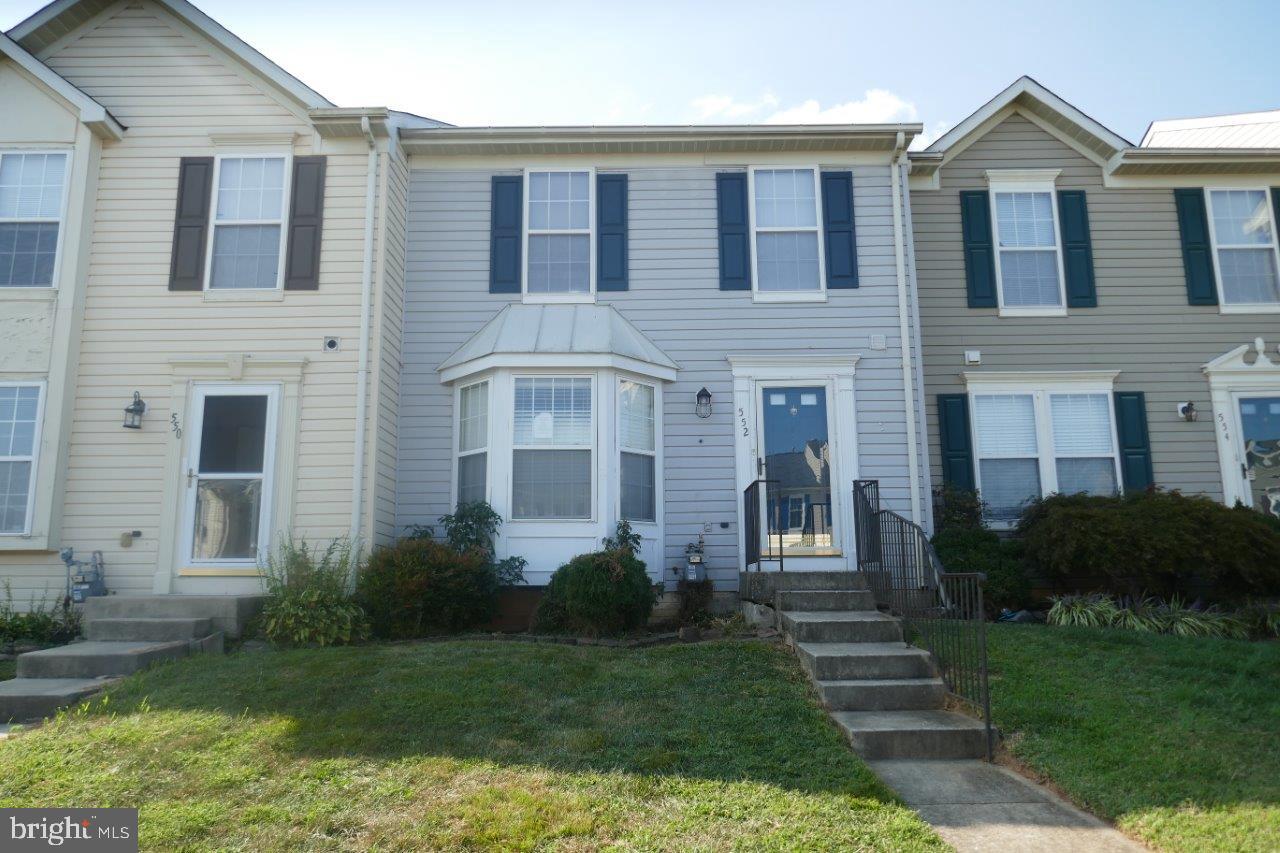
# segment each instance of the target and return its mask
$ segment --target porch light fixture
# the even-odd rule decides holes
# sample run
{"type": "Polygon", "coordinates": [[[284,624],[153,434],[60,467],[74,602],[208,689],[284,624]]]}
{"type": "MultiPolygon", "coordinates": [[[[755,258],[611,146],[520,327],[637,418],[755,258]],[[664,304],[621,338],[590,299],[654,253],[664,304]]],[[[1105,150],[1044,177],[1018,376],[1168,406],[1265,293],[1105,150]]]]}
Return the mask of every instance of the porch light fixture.
{"type": "Polygon", "coordinates": [[[133,393],[133,402],[124,408],[124,416],[123,427],[130,429],[141,429],[142,416],[145,412],[147,407],[145,402],[141,399],[139,391],[133,393]]]}
{"type": "Polygon", "coordinates": [[[695,414],[701,418],[709,418],[712,412],[712,404],[711,406],[712,395],[705,386],[696,394],[696,401],[695,414]]]}
{"type": "Polygon", "coordinates": [[[1198,411],[1193,402],[1188,401],[1183,403],[1178,404],[1177,410],[1180,417],[1187,422],[1194,422],[1198,420],[1198,411]]]}

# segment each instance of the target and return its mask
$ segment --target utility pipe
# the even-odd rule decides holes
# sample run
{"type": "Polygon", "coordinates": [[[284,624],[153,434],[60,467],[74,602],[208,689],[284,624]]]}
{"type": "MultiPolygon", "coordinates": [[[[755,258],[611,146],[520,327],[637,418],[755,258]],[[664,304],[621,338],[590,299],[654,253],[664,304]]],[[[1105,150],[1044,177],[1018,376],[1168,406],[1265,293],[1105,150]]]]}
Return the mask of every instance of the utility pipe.
{"type": "Polygon", "coordinates": [[[905,266],[905,241],[904,236],[900,169],[905,156],[905,133],[898,131],[890,165],[894,243],[898,299],[898,313],[900,332],[900,345],[908,453],[909,490],[912,522],[921,523],[921,506],[919,460],[917,441],[918,427],[916,413],[914,372],[912,368],[911,351],[913,341],[909,321],[910,304],[905,266]]]}
{"type": "Polygon", "coordinates": [[[376,142],[368,116],[362,116],[361,129],[368,144],[367,175],[364,222],[364,242],[361,289],[361,308],[358,365],[356,380],[354,457],[353,463],[350,538],[357,555],[361,549],[360,539],[362,531],[366,432],[369,361],[369,345],[372,310],[375,200],[378,157],[376,142]]]}

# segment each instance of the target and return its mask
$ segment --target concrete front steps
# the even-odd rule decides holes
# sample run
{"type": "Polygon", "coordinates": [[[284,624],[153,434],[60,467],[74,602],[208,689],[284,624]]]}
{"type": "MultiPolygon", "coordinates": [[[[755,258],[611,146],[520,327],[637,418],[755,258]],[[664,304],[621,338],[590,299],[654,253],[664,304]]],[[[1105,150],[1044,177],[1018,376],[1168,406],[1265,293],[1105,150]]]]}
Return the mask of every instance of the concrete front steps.
{"type": "Polygon", "coordinates": [[[986,756],[986,730],[981,720],[945,710],[947,691],[929,652],[905,643],[899,620],[877,611],[865,577],[855,572],[788,572],[743,573],[740,578],[741,597],[758,607],[772,608],[777,624],[795,650],[833,718],[846,735],[855,751],[866,759],[972,759],[986,756]]]}
{"type": "Polygon", "coordinates": [[[195,653],[221,653],[225,636],[239,636],[248,621],[261,608],[262,596],[156,596],[111,596],[88,599],[82,612],[85,641],[20,655],[17,660],[17,678],[0,683],[0,723],[39,719],[96,693],[113,680],[138,672],[156,663],[183,658],[195,653]]]}

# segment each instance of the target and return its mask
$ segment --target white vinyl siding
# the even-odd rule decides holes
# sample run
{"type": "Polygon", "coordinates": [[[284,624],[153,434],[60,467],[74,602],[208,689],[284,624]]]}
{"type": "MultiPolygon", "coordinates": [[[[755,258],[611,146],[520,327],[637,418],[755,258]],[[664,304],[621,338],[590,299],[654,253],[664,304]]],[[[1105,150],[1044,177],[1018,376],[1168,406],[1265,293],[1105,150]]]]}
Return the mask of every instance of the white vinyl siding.
{"type": "Polygon", "coordinates": [[[594,203],[593,172],[587,171],[531,171],[526,174],[525,292],[528,297],[545,301],[587,301],[594,291],[594,242],[593,237],[594,203]]]}
{"type": "Polygon", "coordinates": [[[43,403],[43,384],[0,383],[0,535],[22,535],[30,532],[33,494],[35,487],[43,403]]]}
{"type": "Polygon", "coordinates": [[[289,158],[282,156],[218,157],[211,223],[212,233],[208,280],[208,289],[277,289],[283,277],[284,224],[289,158]]]}
{"type": "Polygon", "coordinates": [[[621,517],[629,521],[654,522],[656,518],[656,413],[654,386],[628,380],[621,380],[619,390],[619,413],[620,509],[621,517]]]}
{"type": "Polygon", "coordinates": [[[51,287],[55,281],[62,220],[65,211],[67,154],[60,152],[28,152],[0,151],[0,287],[51,287]]]}
{"type": "Polygon", "coordinates": [[[753,167],[749,175],[749,192],[753,253],[753,282],[757,296],[777,299],[821,297],[825,289],[822,252],[820,205],[817,168],[775,168],[753,167]]]}
{"type": "Polygon", "coordinates": [[[1222,306],[1255,306],[1280,307],[1280,262],[1270,194],[1265,188],[1252,189],[1209,189],[1210,224],[1222,306]]]}
{"type": "Polygon", "coordinates": [[[591,377],[517,377],[514,381],[514,426],[513,433],[512,518],[557,520],[588,519],[592,516],[592,463],[594,447],[593,394],[591,377]]]}
{"type": "Polygon", "coordinates": [[[487,456],[489,425],[489,381],[483,381],[460,388],[458,399],[458,410],[457,505],[487,500],[487,456]]]}

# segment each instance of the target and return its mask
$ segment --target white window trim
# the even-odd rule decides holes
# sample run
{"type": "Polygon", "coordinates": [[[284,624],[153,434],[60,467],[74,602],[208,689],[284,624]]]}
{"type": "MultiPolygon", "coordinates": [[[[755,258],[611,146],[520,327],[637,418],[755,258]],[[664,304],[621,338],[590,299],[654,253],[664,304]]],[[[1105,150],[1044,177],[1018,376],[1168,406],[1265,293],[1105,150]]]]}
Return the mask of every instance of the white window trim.
{"type": "Polygon", "coordinates": [[[993,257],[998,303],[998,316],[1023,317],[1067,316],[1064,257],[1056,185],[1056,179],[1061,170],[1029,170],[990,170],[986,171],[991,218],[993,257]],[[1049,193],[1053,214],[1056,262],[1060,304],[1056,306],[1006,306],[1004,302],[1000,254],[1006,251],[1045,251],[1047,247],[1005,249],[1000,246],[998,207],[995,194],[1016,192],[1049,193]]]}
{"type": "Polygon", "coordinates": [[[182,475],[184,479],[180,566],[200,568],[233,568],[256,569],[266,561],[274,538],[271,525],[274,517],[276,446],[280,416],[281,388],[278,384],[249,384],[233,382],[199,382],[192,387],[189,421],[191,429],[182,475]],[[204,427],[203,415],[204,401],[208,396],[245,396],[266,395],[267,403],[264,435],[263,486],[259,519],[258,552],[254,558],[219,559],[196,559],[193,555],[194,539],[195,487],[201,478],[198,469],[200,449],[204,427]]]}
{"type": "Polygon", "coordinates": [[[821,173],[818,164],[801,164],[779,165],[762,164],[748,166],[748,214],[749,222],[752,298],[758,302],[827,302],[827,287],[825,265],[825,243],[823,229],[821,173]],[[812,231],[817,235],[818,259],[818,289],[811,291],[762,291],[759,286],[756,232],[775,233],[790,233],[812,231]],[[813,172],[815,195],[815,224],[812,228],[804,227],[757,226],[755,180],[757,171],[787,170],[792,171],[808,169],[813,172]]]}
{"type": "Polygon", "coordinates": [[[615,402],[616,422],[615,443],[617,462],[616,488],[618,505],[618,517],[622,520],[622,454],[649,455],[654,461],[654,518],[650,520],[626,519],[632,525],[642,525],[657,526],[660,520],[662,511],[662,503],[661,436],[661,387],[656,383],[644,380],[638,377],[620,374],[615,377],[615,402]],[[653,391],[653,451],[625,446],[622,436],[622,385],[626,382],[646,386],[653,391]]]}
{"type": "Polygon", "coordinates": [[[596,181],[596,167],[545,166],[536,168],[528,167],[524,169],[522,185],[522,204],[521,285],[522,301],[526,303],[595,303],[597,290],[596,181]],[[589,240],[589,291],[585,293],[543,293],[533,294],[528,292],[529,240],[530,235],[587,235],[589,240]],[[551,172],[585,172],[588,176],[588,227],[584,229],[531,229],[529,212],[531,174],[551,172]]]}
{"type": "Polygon", "coordinates": [[[1259,191],[1263,193],[1265,210],[1271,225],[1271,247],[1276,263],[1277,274],[1280,275],[1280,236],[1277,232],[1277,227],[1270,187],[1264,186],[1206,186],[1203,191],[1211,243],[1213,266],[1220,314],[1239,314],[1280,313],[1280,303],[1228,303],[1225,298],[1224,284],[1219,261],[1219,248],[1249,248],[1255,249],[1262,248],[1259,244],[1233,246],[1221,246],[1217,238],[1212,196],[1214,191],[1259,191]]]}
{"type": "Polygon", "coordinates": [[[517,523],[542,524],[576,524],[593,523],[598,520],[599,454],[600,437],[598,431],[601,375],[597,372],[587,373],[570,372],[552,373],[513,372],[511,376],[511,405],[506,421],[511,436],[510,447],[511,457],[508,463],[509,476],[508,505],[511,509],[510,520],[517,523]],[[590,450],[591,491],[589,500],[590,516],[580,518],[540,518],[520,517],[515,515],[514,474],[514,453],[520,450],[543,450],[564,451],[584,449],[590,450]],[[539,378],[588,379],[591,383],[591,395],[592,409],[589,429],[590,443],[586,445],[532,445],[518,444],[515,440],[515,388],[520,379],[535,379],[539,378]]]}
{"type": "MultiPolygon", "coordinates": [[[[1057,394],[1101,394],[1106,395],[1111,437],[1113,466],[1118,493],[1123,494],[1124,489],[1114,399],[1114,381],[1120,371],[1080,371],[1027,374],[1006,372],[964,373],[970,412],[970,439],[973,452],[975,486],[980,495],[982,490],[980,459],[1030,458],[1029,456],[1009,454],[985,457],[980,454],[975,396],[1016,394],[1032,396],[1035,421],[1038,465],[1042,498],[1058,492],[1056,464],[1058,456],[1053,437],[1051,396],[1057,394]]],[[[1012,527],[1012,521],[992,520],[991,525],[997,528],[1012,527]]],[[[1073,458],[1098,458],[1093,456],[1073,458]]]]}
{"type": "Polygon", "coordinates": [[[42,439],[47,383],[41,379],[29,381],[0,381],[0,388],[38,388],[36,417],[33,427],[32,452],[28,455],[0,455],[0,462],[30,462],[30,472],[24,524],[22,531],[0,532],[0,537],[31,537],[35,511],[35,500],[39,471],[40,452],[42,439]]]}
{"type": "MultiPolygon", "coordinates": [[[[278,150],[262,152],[242,151],[216,154],[209,210],[209,221],[206,241],[203,289],[205,293],[232,294],[282,292],[285,274],[290,208],[293,155],[291,151],[278,150]],[[211,287],[212,265],[216,227],[220,224],[229,226],[240,225],[280,225],[279,255],[276,285],[271,288],[216,288],[211,287]],[[284,167],[281,207],[281,218],[277,220],[217,220],[217,207],[221,172],[223,161],[229,159],[250,159],[254,158],[284,159],[284,167]]],[[[235,298],[230,295],[224,298],[231,299],[235,298]]]]}
{"type": "Polygon", "coordinates": [[[39,293],[57,289],[61,272],[63,249],[66,242],[65,238],[74,152],[68,148],[48,148],[38,149],[16,148],[0,148],[0,156],[33,154],[37,155],[60,154],[65,157],[66,167],[64,171],[63,184],[58,217],[54,219],[45,217],[0,217],[0,224],[18,223],[37,224],[58,223],[58,233],[55,249],[55,258],[50,285],[17,286],[5,285],[0,287],[0,294],[39,293]]]}
{"type": "MultiPolygon", "coordinates": [[[[458,385],[454,390],[454,397],[452,453],[452,467],[450,501],[451,508],[456,508],[459,504],[459,492],[460,460],[464,457],[482,453],[489,454],[492,441],[491,434],[493,415],[493,377],[485,376],[474,381],[458,385]],[[486,410],[487,414],[484,435],[484,443],[482,447],[464,451],[460,449],[462,433],[461,428],[461,403],[463,390],[485,384],[486,410]]],[[[487,455],[484,489],[486,503],[492,503],[491,475],[492,455],[487,455]]]]}

